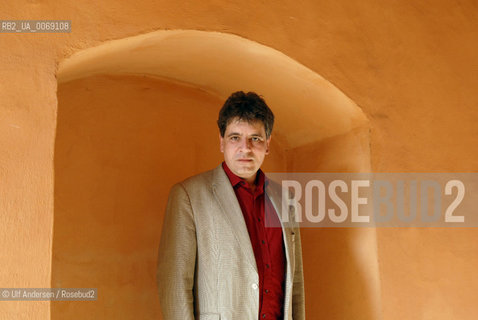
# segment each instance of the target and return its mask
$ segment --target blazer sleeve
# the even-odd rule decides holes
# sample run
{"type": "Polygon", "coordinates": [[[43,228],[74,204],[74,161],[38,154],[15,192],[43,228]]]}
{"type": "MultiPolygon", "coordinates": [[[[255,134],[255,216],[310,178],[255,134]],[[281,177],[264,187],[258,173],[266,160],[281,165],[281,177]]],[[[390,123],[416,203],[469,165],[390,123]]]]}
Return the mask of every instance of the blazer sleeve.
{"type": "Polygon", "coordinates": [[[158,256],[157,275],[157,281],[160,303],[164,320],[194,320],[194,279],[196,260],[196,232],[192,207],[188,194],[181,184],[177,184],[172,187],[168,200],[163,224],[158,256]]]}
{"type": "Polygon", "coordinates": [[[295,228],[295,269],[293,277],[292,305],[292,316],[293,320],[305,320],[305,298],[304,285],[303,268],[302,253],[300,232],[300,228],[298,226],[295,228]]]}

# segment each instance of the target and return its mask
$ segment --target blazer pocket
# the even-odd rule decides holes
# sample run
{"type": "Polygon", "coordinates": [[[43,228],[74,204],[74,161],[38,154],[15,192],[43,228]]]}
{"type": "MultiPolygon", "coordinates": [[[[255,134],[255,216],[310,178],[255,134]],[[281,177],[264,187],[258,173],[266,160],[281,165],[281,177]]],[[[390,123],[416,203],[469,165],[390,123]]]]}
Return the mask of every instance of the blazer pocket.
{"type": "Polygon", "coordinates": [[[197,320],[220,320],[220,314],[206,313],[199,315],[199,319],[197,320]]]}

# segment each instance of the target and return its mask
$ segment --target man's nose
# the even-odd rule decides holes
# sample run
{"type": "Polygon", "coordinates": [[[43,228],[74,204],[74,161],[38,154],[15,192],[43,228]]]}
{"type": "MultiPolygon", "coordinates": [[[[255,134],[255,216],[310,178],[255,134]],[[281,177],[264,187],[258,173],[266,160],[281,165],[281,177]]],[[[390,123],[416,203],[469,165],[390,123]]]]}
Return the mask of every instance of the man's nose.
{"type": "Polygon", "coordinates": [[[240,146],[242,151],[250,151],[251,149],[251,141],[248,139],[243,139],[240,146]]]}

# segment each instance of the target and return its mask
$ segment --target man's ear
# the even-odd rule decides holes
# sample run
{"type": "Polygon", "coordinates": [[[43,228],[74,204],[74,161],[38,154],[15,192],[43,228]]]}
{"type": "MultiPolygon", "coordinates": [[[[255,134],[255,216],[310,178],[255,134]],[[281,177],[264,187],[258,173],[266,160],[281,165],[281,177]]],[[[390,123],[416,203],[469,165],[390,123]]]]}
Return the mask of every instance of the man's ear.
{"type": "Polygon", "coordinates": [[[266,139],[266,151],[265,153],[266,155],[269,154],[269,149],[271,138],[271,136],[268,136],[270,137],[266,139]]]}
{"type": "Polygon", "coordinates": [[[224,152],[224,139],[219,132],[219,136],[220,150],[223,154],[224,152]]]}

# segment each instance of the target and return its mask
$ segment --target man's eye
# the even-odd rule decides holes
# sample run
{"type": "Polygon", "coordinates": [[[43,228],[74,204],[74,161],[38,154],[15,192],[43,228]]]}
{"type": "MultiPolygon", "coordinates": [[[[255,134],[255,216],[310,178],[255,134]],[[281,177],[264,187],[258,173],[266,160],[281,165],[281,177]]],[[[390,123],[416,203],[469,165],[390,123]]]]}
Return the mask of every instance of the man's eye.
{"type": "Polygon", "coordinates": [[[250,139],[254,142],[258,142],[262,140],[258,137],[252,137],[252,139],[250,139]]]}
{"type": "Polygon", "coordinates": [[[230,139],[232,141],[236,141],[240,138],[237,136],[231,136],[230,139]]]}

